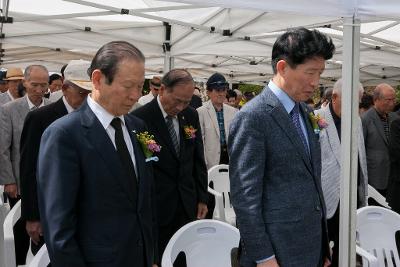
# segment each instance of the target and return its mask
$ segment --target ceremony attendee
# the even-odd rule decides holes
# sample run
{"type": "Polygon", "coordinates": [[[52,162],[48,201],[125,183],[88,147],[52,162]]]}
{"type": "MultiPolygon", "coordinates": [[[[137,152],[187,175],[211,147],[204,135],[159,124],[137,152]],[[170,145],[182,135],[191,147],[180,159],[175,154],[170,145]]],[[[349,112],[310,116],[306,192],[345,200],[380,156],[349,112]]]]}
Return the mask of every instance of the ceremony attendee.
{"type": "Polygon", "coordinates": [[[202,106],[203,105],[201,97],[200,89],[197,87],[195,87],[194,93],[191,100],[189,105],[193,108],[196,109],[202,106]]]}
{"type": "Polygon", "coordinates": [[[5,104],[21,97],[21,96],[18,90],[18,86],[22,81],[24,77],[24,75],[21,69],[19,68],[11,68],[7,71],[5,79],[7,90],[5,93],[0,94],[0,106],[5,104]]]}
{"type": "Polygon", "coordinates": [[[334,52],[334,46],[331,39],[316,30],[311,31],[304,28],[297,28],[284,33],[278,37],[272,49],[272,64],[274,75],[266,88],[256,97],[244,106],[235,116],[231,124],[228,146],[230,154],[230,182],[232,203],[237,216],[237,223],[241,237],[241,249],[240,258],[241,266],[305,266],[329,266],[329,250],[326,221],[326,212],[321,185],[321,160],[319,138],[312,126],[307,108],[303,102],[310,98],[319,84],[320,75],[324,70],[326,60],[331,58],[334,52]]]}
{"type": "MultiPolygon", "coordinates": [[[[142,134],[146,129],[144,123],[134,116],[125,116],[140,96],[144,80],[144,55],[135,46],[123,41],[114,41],[106,44],[99,49],[92,60],[88,73],[92,82],[92,93],[77,111],[71,113],[57,120],[46,129],[42,136],[39,153],[37,174],[39,210],[43,232],[52,267],[84,267],[127,266],[150,267],[154,260],[154,254],[157,250],[152,241],[157,238],[154,229],[155,221],[153,205],[154,198],[153,179],[151,165],[145,162],[146,158],[137,134],[142,134]]],[[[87,88],[82,81],[80,86],[87,88]]]]}
{"type": "Polygon", "coordinates": [[[230,105],[230,106],[235,108],[236,107],[236,103],[237,95],[235,91],[233,90],[228,90],[226,96],[226,104],[230,105]]]}
{"type": "Polygon", "coordinates": [[[49,88],[51,93],[62,89],[63,82],[63,78],[59,74],[53,73],[55,74],[50,75],[49,80],[49,88]]]}
{"type": "Polygon", "coordinates": [[[182,69],[173,69],[163,76],[158,97],[146,105],[136,110],[132,113],[145,121],[156,142],[161,145],[162,149],[158,156],[160,160],[153,163],[157,198],[158,227],[159,261],[169,240],[178,229],[189,222],[204,218],[207,212],[207,171],[204,159],[202,136],[197,112],[189,106],[194,90],[194,82],[190,73],[182,69]]]}
{"type": "Polygon", "coordinates": [[[372,95],[369,94],[364,92],[363,96],[362,97],[359,105],[359,109],[360,115],[364,114],[367,111],[372,107],[373,107],[374,103],[373,104],[373,99],[372,95]]]}
{"type": "Polygon", "coordinates": [[[229,159],[227,147],[227,140],[229,133],[229,126],[234,116],[238,110],[224,103],[226,97],[226,93],[229,85],[223,75],[219,73],[215,73],[210,76],[206,84],[207,88],[207,94],[211,100],[205,102],[203,106],[197,109],[197,113],[198,111],[204,149],[204,152],[207,169],[219,164],[229,164],[229,159]]]}
{"type": "Polygon", "coordinates": [[[243,93],[238,89],[234,89],[234,93],[235,91],[237,95],[234,107],[238,109],[242,108],[241,107],[241,105],[243,98],[243,93]]]}
{"type": "Polygon", "coordinates": [[[22,131],[20,144],[21,158],[20,162],[21,202],[21,217],[26,223],[26,229],[32,241],[31,248],[34,256],[44,242],[42,234],[37,196],[37,189],[36,168],[40,142],[43,132],[51,123],[78,108],[92,89],[89,77],[87,71],[91,62],[80,60],[72,60],[65,71],[66,79],[62,89],[64,95],[61,99],[42,108],[29,112],[26,117],[22,131]]]}
{"type": "Polygon", "coordinates": [[[388,203],[392,209],[394,211],[400,214],[400,118],[396,118],[391,124],[390,131],[389,145],[390,167],[390,173],[388,186],[387,199],[388,203]]]}
{"type": "Polygon", "coordinates": [[[378,84],[374,90],[373,98],[374,102],[374,107],[365,112],[362,116],[362,121],[366,152],[367,156],[367,161],[369,184],[375,188],[381,194],[386,197],[386,193],[390,168],[389,149],[388,142],[389,137],[390,125],[397,115],[391,112],[393,110],[395,103],[395,91],[389,84],[378,84]]]}
{"type": "MultiPolygon", "coordinates": [[[[334,242],[331,267],[338,267],[339,239],[339,213],[341,162],[341,123],[342,111],[341,107],[342,99],[342,79],[340,79],[333,85],[333,91],[330,103],[326,106],[314,112],[326,123],[326,128],[320,130],[321,160],[322,164],[321,173],[321,179],[323,192],[326,205],[329,240],[334,242]]],[[[362,207],[366,205],[368,189],[368,181],[366,157],[363,134],[362,129],[361,118],[358,123],[359,130],[358,135],[358,156],[359,166],[357,188],[358,188],[357,207],[362,207]]],[[[361,84],[359,84],[360,99],[364,90],[361,84]]]]}
{"type": "Polygon", "coordinates": [[[160,77],[155,76],[150,80],[149,84],[149,88],[150,90],[148,94],[141,97],[139,99],[138,103],[143,106],[144,105],[150,102],[155,98],[156,98],[159,92],[161,81],[160,77]]]}
{"type": "MultiPolygon", "coordinates": [[[[34,110],[45,105],[49,104],[48,100],[43,97],[48,85],[48,71],[43,65],[30,65],[25,70],[23,83],[26,90],[26,96],[4,104],[0,110],[0,177],[0,184],[4,186],[4,191],[7,195],[12,208],[20,198],[20,141],[24,120],[30,110],[34,110]]],[[[25,223],[20,219],[14,228],[14,233],[16,241],[16,253],[17,265],[21,265],[25,264],[26,255],[29,245],[29,238],[25,230],[25,223]]],[[[9,76],[11,74],[10,69],[8,72],[9,76]]]]}

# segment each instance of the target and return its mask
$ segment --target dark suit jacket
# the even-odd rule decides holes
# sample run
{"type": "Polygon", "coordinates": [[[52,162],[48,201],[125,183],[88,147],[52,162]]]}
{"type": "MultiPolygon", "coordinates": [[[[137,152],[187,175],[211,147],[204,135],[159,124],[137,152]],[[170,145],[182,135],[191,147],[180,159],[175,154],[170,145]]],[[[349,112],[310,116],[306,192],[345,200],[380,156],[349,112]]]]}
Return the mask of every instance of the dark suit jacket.
{"type": "Polygon", "coordinates": [[[389,204],[395,212],[400,213],[400,118],[396,118],[392,123],[390,129],[389,149],[390,159],[390,171],[389,182],[388,186],[387,199],[389,204]]]}
{"type": "Polygon", "coordinates": [[[54,121],[68,114],[67,110],[61,97],[61,99],[56,102],[43,107],[28,113],[27,117],[25,119],[21,137],[20,146],[21,160],[20,158],[21,208],[21,216],[24,220],[35,221],[40,220],[39,210],[37,196],[36,169],[41,137],[46,128],[54,121]]]}
{"type": "MultiPolygon", "coordinates": [[[[387,189],[390,165],[388,139],[385,135],[383,126],[375,108],[373,106],[361,116],[367,158],[368,180],[369,184],[378,189],[382,190],[387,189]]],[[[389,113],[388,118],[389,125],[397,116],[396,113],[389,113]]]]}
{"type": "Polygon", "coordinates": [[[242,239],[242,248],[241,266],[255,266],[257,261],[265,260],[274,254],[280,266],[318,266],[321,256],[328,257],[328,243],[326,242],[321,246],[323,238],[327,238],[326,211],[321,185],[321,161],[318,135],[314,133],[304,104],[301,105],[301,113],[307,130],[310,152],[310,157],[306,151],[288,113],[278,99],[267,86],[263,92],[242,108],[236,115],[231,124],[228,144],[230,153],[230,182],[232,203],[237,216],[237,223],[242,239]]]}
{"type": "Polygon", "coordinates": [[[199,96],[195,95],[193,95],[189,105],[193,108],[196,109],[202,106],[203,105],[202,100],[199,96]]]}
{"type": "Polygon", "coordinates": [[[156,223],[154,215],[154,207],[153,175],[151,165],[145,162],[145,158],[134,132],[142,132],[146,130],[143,121],[133,116],[125,118],[126,125],[131,138],[136,160],[138,183],[138,198],[134,198],[133,181],[127,178],[123,171],[123,167],[113,144],[104,128],[86,102],[78,110],[58,120],[48,127],[43,134],[40,146],[38,165],[38,199],[44,236],[53,267],[65,267],[96,266],[100,267],[129,266],[151,266],[156,249],[153,243],[156,238],[156,223]]]}
{"type": "Polygon", "coordinates": [[[180,133],[180,157],[177,156],[164,119],[156,98],[152,101],[132,113],[145,121],[151,134],[155,136],[155,141],[163,147],[159,154],[159,162],[153,163],[155,180],[158,218],[162,218],[157,222],[161,225],[166,225],[171,222],[179,202],[184,206],[186,213],[190,219],[195,220],[197,213],[197,204],[200,202],[207,203],[207,171],[204,159],[204,154],[201,131],[197,112],[193,108],[189,107],[178,114],[180,133]],[[184,133],[184,126],[192,126],[197,129],[196,135],[195,139],[186,139],[184,133]]]}

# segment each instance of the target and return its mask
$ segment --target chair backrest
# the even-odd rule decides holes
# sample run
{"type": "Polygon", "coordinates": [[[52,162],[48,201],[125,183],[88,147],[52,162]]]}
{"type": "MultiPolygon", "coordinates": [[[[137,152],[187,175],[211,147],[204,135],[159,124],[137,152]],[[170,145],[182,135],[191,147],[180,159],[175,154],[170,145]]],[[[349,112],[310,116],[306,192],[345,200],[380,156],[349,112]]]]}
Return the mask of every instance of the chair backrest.
{"type": "Polygon", "coordinates": [[[380,194],[375,188],[368,184],[368,194],[367,199],[371,198],[375,200],[377,203],[386,208],[392,209],[391,208],[385,198],[385,197],[380,194]]]}
{"type": "Polygon", "coordinates": [[[4,255],[5,267],[15,267],[16,265],[15,250],[14,237],[13,228],[14,226],[21,216],[21,201],[20,199],[8,213],[4,221],[3,227],[4,235],[4,255]]]}
{"type": "Polygon", "coordinates": [[[28,266],[29,267],[47,267],[50,262],[50,261],[46,245],[44,244],[37,253],[32,260],[28,266]]]}
{"type": "MultiPolygon", "coordinates": [[[[395,266],[400,267],[400,261],[396,245],[395,237],[395,233],[400,230],[400,215],[386,208],[375,206],[367,206],[369,207],[364,207],[357,210],[357,225],[356,229],[357,233],[357,239],[360,247],[367,251],[378,259],[379,266],[395,266]],[[386,261],[387,265],[384,265],[386,261]]],[[[367,264],[362,266],[368,266],[367,264]]]]}
{"type": "Polygon", "coordinates": [[[213,189],[218,192],[220,192],[223,196],[224,204],[224,208],[227,209],[233,209],[230,199],[230,191],[229,170],[229,166],[224,164],[221,165],[218,165],[214,166],[208,170],[208,182],[210,186],[211,181],[213,185],[213,189]]]}
{"type": "Polygon", "coordinates": [[[163,254],[161,267],[172,267],[177,255],[181,252],[185,252],[187,266],[194,267],[231,267],[231,250],[238,246],[240,237],[239,230],[236,228],[226,223],[215,220],[199,220],[187,224],[177,231],[170,240],[163,254]]]}

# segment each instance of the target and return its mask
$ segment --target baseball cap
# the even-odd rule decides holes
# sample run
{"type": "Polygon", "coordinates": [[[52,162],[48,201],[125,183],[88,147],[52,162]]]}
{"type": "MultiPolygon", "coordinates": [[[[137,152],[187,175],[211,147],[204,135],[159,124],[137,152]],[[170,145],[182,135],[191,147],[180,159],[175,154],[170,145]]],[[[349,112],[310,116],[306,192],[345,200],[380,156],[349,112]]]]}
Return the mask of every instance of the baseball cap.
{"type": "Polygon", "coordinates": [[[89,61],[81,60],[71,60],[65,69],[64,73],[65,79],[79,87],[86,90],[92,90],[92,83],[89,76],[88,77],[87,71],[90,66],[91,63],[89,61]]]}
{"type": "Polygon", "coordinates": [[[206,84],[207,86],[207,90],[220,89],[227,89],[229,85],[223,75],[219,73],[214,73],[214,74],[210,76],[206,84]]]}

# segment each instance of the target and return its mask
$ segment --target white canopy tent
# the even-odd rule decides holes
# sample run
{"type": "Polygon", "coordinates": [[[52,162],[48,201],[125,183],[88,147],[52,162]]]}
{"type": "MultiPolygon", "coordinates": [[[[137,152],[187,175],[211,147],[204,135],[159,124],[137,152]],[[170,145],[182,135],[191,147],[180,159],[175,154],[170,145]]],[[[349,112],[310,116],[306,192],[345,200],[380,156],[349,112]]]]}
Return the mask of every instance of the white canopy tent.
{"type": "Polygon", "coordinates": [[[359,78],[364,85],[375,85],[383,81],[393,85],[400,84],[400,3],[394,0],[309,0],[305,1],[283,0],[279,1],[251,0],[247,1],[235,0],[177,0],[188,4],[167,3],[150,0],[109,0],[105,6],[101,0],[84,1],[80,0],[43,0],[39,1],[19,0],[3,0],[3,22],[0,29],[4,35],[1,41],[1,67],[17,66],[24,67],[33,63],[45,64],[51,71],[56,71],[71,59],[90,59],[100,46],[111,40],[126,40],[138,46],[147,56],[146,69],[148,75],[159,74],[172,66],[186,68],[197,78],[205,79],[212,73],[218,71],[226,75],[231,81],[266,82],[272,75],[270,64],[271,49],[276,37],[288,28],[300,26],[318,29],[333,37],[337,50],[332,60],[328,61],[321,82],[328,85],[342,76],[344,80],[344,87],[355,89],[343,91],[343,114],[349,115],[342,118],[342,173],[341,192],[341,223],[340,266],[355,266],[355,215],[357,168],[357,137],[358,98],[357,83],[359,78]]]}
{"type": "MultiPolygon", "coordinates": [[[[288,28],[299,26],[319,29],[332,37],[338,49],[333,59],[329,61],[321,83],[329,85],[341,76],[343,28],[342,14],[351,14],[349,5],[336,5],[336,1],[307,1],[306,5],[298,2],[289,4],[288,0],[275,4],[261,1],[209,1],[210,5],[221,5],[225,7],[201,7],[197,3],[190,5],[147,0],[102,1],[98,0],[87,1],[75,0],[43,0],[39,1],[19,0],[3,0],[3,11],[9,6],[8,16],[12,18],[12,23],[3,23],[1,28],[5,38],[0,39],[2,49],[1,66],[5,68],[12,66],[24,67],[33,63],[45,64],[52,71],[59,71],[62,65],[75,58],[90,59],[99,47],[109,41],[119,39],[130,41],[136,45],[145,53],[147,60],[146,65],[147,75],[159,74],[163,72],[166,55],[172,58],[171,62],[175,67],[188,68],[198,79],[205,79],[217,71],[223,73],[233,82],[248,82],[265,83],[272,75],[270,64],[271,47],[277,35],[288,28]],[[170,42],[166,41],[166,22],[171,26],[170,42]],[[280,7],[291,8],[285,11],[280,7]]],[[[376,23],[376,17],[367,17],[361,27],[361,47],[360,78],[364,85],[375,85],[383,81],[395,85],[400,84],[400,35],[396,34],[400,29],[399,22],[390,17],[376,23]]],[[[369,14],[366,6],[363,14],[369,14]]]]}

